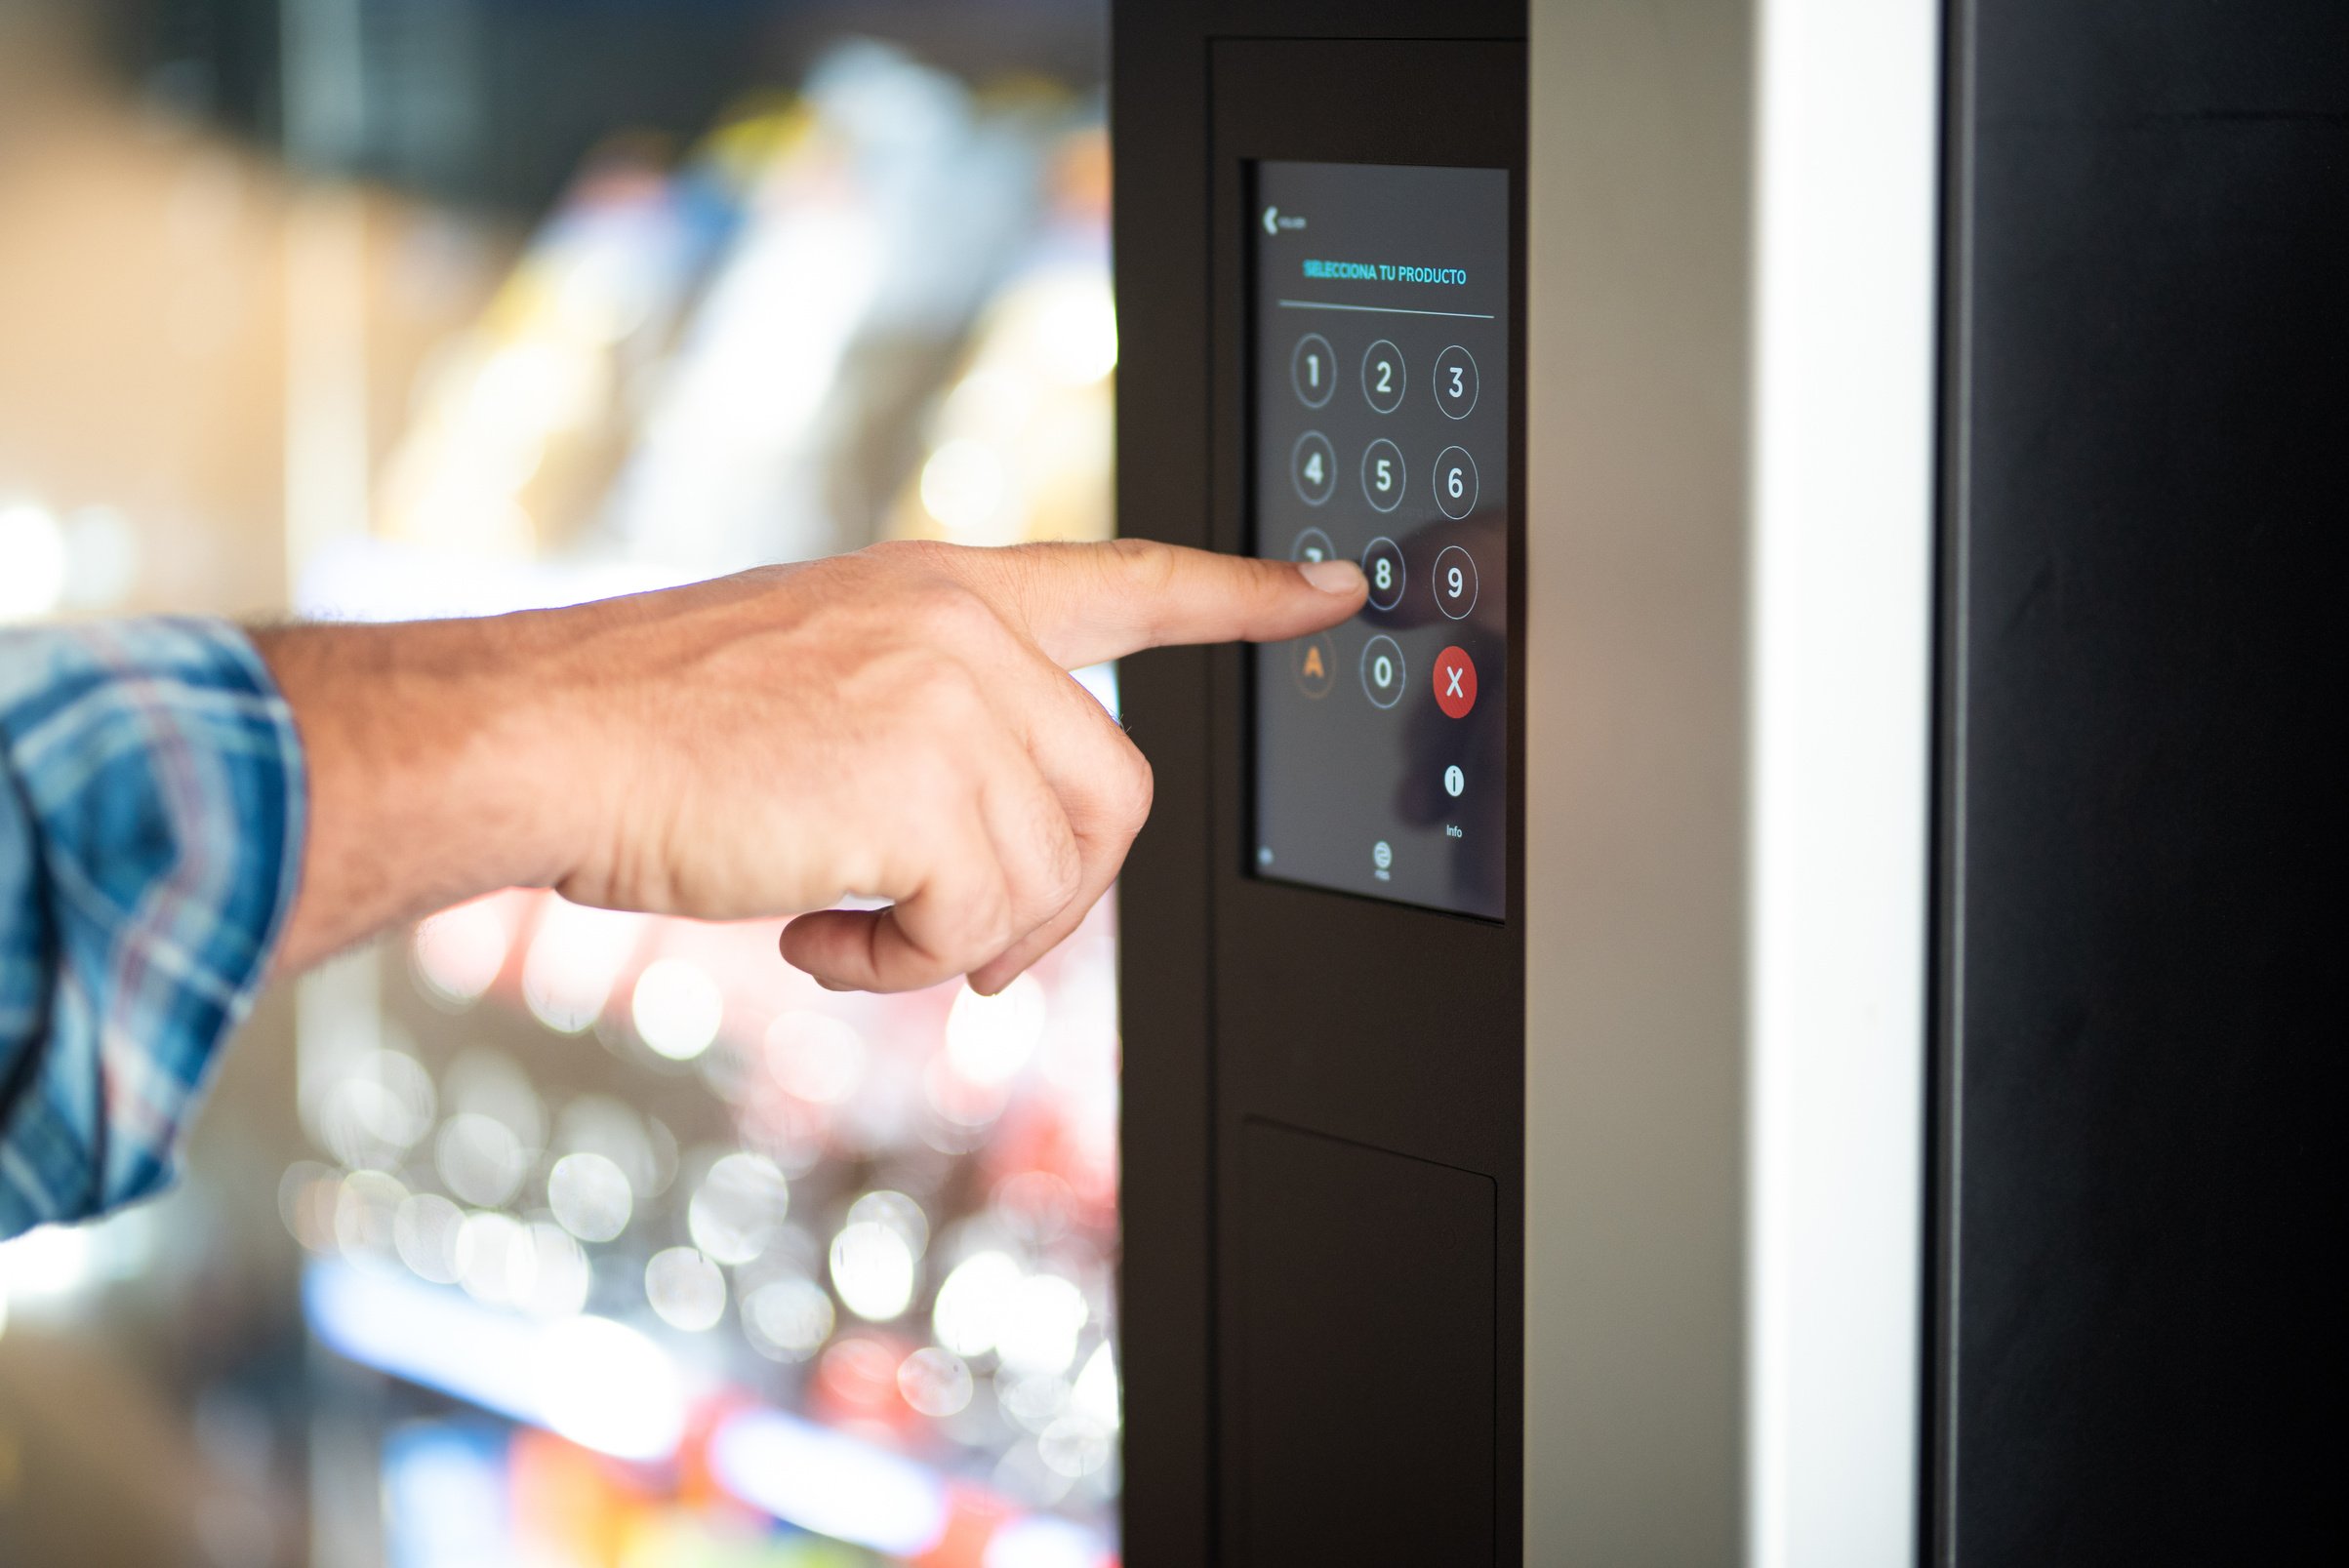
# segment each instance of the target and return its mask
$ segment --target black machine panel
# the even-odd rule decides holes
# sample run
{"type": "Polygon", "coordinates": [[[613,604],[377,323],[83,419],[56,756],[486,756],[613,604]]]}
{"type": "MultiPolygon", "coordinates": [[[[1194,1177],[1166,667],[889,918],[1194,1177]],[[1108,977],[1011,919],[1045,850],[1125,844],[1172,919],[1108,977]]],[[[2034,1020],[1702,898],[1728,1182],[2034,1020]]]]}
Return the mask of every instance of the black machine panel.
{"type": "Polygon", "coordinates": [[[1518,1540],[1521,1423],[1523,956],[1519,904],[1521,670],[1521,430],[1523,49],[1508,43],[1221,41],[1210,48],[1208,400],[1211,543],[1226,551],[1272,545],[1268,490],[1358,555],[1376,537],[1373,518],[1474,529],[1443,540],[1394,523],[1404,597],[1331,634],[1357,665],[1325,699],[1307,698],[1294,683],[1294,649],[1222,650],[1210,663],[1210,948],[1215,1548],[1229,1565],[1293,1562],[1290,1529],[1338,1529],[1312,1471],[1265,1456],[1261,1436],[1293,1428],[1310,1388],[1347,1392],[1311,1415],[1329,1430],[1382,1427],[1401,1448],[1385,1462],[1446,1477],[1442,1487],[1387,1488],[1379,1503],[1386,1539],[1437,1543],[1428,1561],[1508,1560],[1518,1540]],[[1460,1270],[1394,1269],[1379,1285],[1381,1317],[1450,1337],[1440,1422],[1395,1383],[1389,1337],[1350,1332],[1346,1307],[1323,1289],[1314,1360],[1286,1370],[1248,1351],[1293,1318],[1302,1280],[1278,1257],[1374,1257],[1376,1217],[1328,1206],[1299,1212],[1264,1153],[1272,1122],[1363,1155],[1447,1236],[1458,1228],[1460,1181],[1484,1193],[1492,1245],[1460,1270]],[[1447,840],[1440,816],[1413,828],[1406,781],[1441,786],[1451,765],[1489,813],[1478,840],[1447,840]],[[1261,866],[1259,825],[1298,798],[1358,815],[1330,839],[1352,849],[1318,866],[1316,834],[1275,827],[1276,864],[1261,866]],[[1298,494],[1287,462],[1311,428],[1326,435],[1351,522],[1298,494]],[[1436,560],[1456,540],[1476,542],[1478,606],[1456,621],[1407,589],[1445,583],[1436,560]],[[1478,504],[1453,521],[1434,502],[1446,446],[1474,452],[1478,504]],[[1384,710],[1361,684],[1363,653],[1382,634],[1400,651],[1408,687],[1384,710]],[[1438,704],[1436,665],[1452,645],[1477,662],[1478,696],[1457,720],[1438,704]],[[1438,365],[1455,344],[1477,358],[1476,398],[1454,419],[1438,402],[1438,365]],[[1295,391],[1299,374],[1313,386],[1313,333],[1329,344],[1336,382],[1318,410],[1295,391]],[[1280,300],[1463,310],[1452,318],[1283,308],[1280,300]],[[1390,833],[1391,865],[1431,871],[1417,884],[1375,880],[1379,834],[1390,833]],[[1312,735],[1345,694],[1360,730],[1312,735]],[[1378,510],[1379,455],[1393,461],[1394,510],[1378,510]],[[1387,264],[1426,269],[1428,280],[1343,275],[1387,264]],[[1402,102],[1456,105],[1444,115],[1392,113],[1402,102]],[[1278,251],[1319,231],[1290,272],[1278,251]],[[1492,1436],[1473,1444],[1460,1420],[1492,1436]],[[1368,748],[1342,755],[1350,732],[1368,748]]]}
{"type": "Polygon", "coordinates": [[[1942,668],[1941,1206],[1931,1538],[1934,1564],[2315,1561],[2341,1554],[2337,1427],[2327,1372],[2338,1358],[2338,1291],[2316,1284],[2339,1226],[2337,887],[2314,847],[2338,835],[2339,771],[2323,737],[2339,729],[2337,553],[2349,470],[2349,14],[2336,0],[2263,0],[2244,6],[1971,0],[1953,7],[1942,668]]]}
{"type": "Polygon", "coordinates": [[[1494,1549],[1496,1476],[1494,1298],[1497,1245],[1495,1187],[1490,1178],[1251,1119],[1241,1129],[1243,1168],[1249,1190],[1242,1265],[1248,1279],[1242,1336],[1234,1349],[1249,1387],[1243,1424],[1246,1561],[1253,1563],[1489,1563],[1494,1549]]]}
{"type": "Polygon", "coordinates": [[[1370,581],[1368,604],[1353,623],[1258,652],[1254,660],[1254,864],[1259,875],[1500,919],[1506,900],[1510,224],[1507,170],[1264,161],[1255,165],[1246,230],[1252,247],[1253,402],[1250,493],[1256,552],[1301,560],[1357,558],[1370,581]]]}

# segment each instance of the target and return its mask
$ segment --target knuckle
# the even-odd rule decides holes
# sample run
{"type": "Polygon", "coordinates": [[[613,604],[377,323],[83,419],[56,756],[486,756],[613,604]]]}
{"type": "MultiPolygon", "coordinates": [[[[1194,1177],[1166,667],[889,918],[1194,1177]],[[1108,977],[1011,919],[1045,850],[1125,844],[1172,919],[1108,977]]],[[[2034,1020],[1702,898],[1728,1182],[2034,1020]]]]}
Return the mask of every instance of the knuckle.
{"type": "Polygon", "coordinates": [[[1014,918],[1008,891],[999,881],[972,896],[954,929],[952,961],[960,968],[982,962],[1001,950],[1012,938],[1014,918]]]}
{"type": "Polygon", "coordinates": [[[1178,557],[1157,542],[1135,539],[1120,539],[1109,543],[1107,559],[1120,593],[1130,600],[1153,604],[1173,586],[1179,568],[1178,557]]]}
{"type": "Polygon", "coordinates": [[[1138,832],[1147,820],[1154,799],[1154,774],[1149,760],[1128,744],[1129,766],[1119,776],[1117,794],[1114,802],[1114,817],[1121,829],[1129,835],[1138,832]]]}
{"type": "Polygon", "coordinates": [[[1044,863],[1045,886],[1049,903],[1056,909],[1073,898],[1081,885],[1083,872],[1082,857],[1073,835],[1063,829],[1055,830],[1047,846],[1044,863]]]}
{"type": "Polygon", "coordinates": [[[990,647],[1003,636],[1006,627],[992,607],[969,585],[952,578],[941,577],[925,586],[912,610],[927,636],[938,646],[961,649],[990,647]]]}

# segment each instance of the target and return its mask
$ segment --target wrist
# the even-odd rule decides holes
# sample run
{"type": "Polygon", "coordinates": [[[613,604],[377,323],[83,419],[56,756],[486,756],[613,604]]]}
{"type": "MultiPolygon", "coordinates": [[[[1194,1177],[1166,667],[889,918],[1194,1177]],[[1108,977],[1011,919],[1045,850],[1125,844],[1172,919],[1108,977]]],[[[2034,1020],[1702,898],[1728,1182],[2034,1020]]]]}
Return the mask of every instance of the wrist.
{"type": "Polygon", "coordinates": [[[533,677],[526,629],[518,617],[390,625],[302,626],[255,633],[255,643],[292,710],[304,754],[310,805],[301,885],[280,966],[297,968],[397,923],[504,885],[550,885],[565,875],[583,833],[578,819],[587,797],[565,749],[577,744],[577,728],[550,711],[550,688],[533,677]]]}

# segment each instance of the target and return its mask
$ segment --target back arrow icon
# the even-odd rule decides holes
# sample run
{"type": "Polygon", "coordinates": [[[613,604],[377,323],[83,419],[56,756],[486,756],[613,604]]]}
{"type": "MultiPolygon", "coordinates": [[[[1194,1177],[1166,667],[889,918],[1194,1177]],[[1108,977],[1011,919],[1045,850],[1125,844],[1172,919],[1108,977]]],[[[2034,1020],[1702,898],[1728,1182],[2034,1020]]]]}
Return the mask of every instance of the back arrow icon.
{"type": "Polygon", "coordinates": [[[1262,221],[1265,231],[1270,235],[1276,235],[1278,225],[1278,214],[1276,206],[1268,206],[1265,210],[1262,221]]]}

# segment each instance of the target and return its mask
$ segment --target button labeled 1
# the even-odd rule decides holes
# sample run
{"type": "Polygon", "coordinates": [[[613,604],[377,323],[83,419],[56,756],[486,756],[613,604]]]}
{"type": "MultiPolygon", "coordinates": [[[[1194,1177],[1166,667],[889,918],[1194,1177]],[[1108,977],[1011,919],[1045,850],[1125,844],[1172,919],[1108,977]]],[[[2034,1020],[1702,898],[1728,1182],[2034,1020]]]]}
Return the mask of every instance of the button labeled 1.
{"type": "Polygon", "coordinates": [[[1438,706],[1449,718],[1464,718],[1474,707],[1478,689],[1476,669],[1469,656],[1458,646],[1447,646],[1437,658],[1433,680],[1435,695],[1438,706]]]}
{"type": "Polygon", "coordinates": [[[1336,385],[1334,351],[1326,339],[1317,333],[1307,333],[1295,345],[1292,356],[1292,379],[1297,397],[1309,408],[1320,408],[1328,403],[1336,385]]]}

